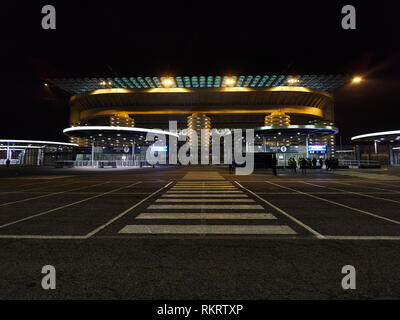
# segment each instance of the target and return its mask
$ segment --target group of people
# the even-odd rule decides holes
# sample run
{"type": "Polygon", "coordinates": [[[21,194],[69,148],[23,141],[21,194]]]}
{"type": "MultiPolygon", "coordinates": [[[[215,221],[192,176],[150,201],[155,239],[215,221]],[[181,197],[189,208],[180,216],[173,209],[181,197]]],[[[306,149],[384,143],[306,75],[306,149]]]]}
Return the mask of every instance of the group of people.
{"type": "Polygon", "coordinates": [[[334,158],[327,158],[325,161],[326,170],[331,171],[335,168],[337,168],[339,164],[338,159],[334,158]]]}
{"type": "Polygon", "coordinates": [[[292,157],[288,159],[288,165],[290,169],[291,167],[292,172],[296,172],[297,170],[297,166],[300,168],[302,173],[306,173],[307,168],[308,169],[313,169],[317,168],[317,163],[319,164],[319,168],[322,168],[324,163],[325,164],[326,170],[330,171],[337,167],[338,165],[338,159],[334,158],[328,158],[324,161],[322,157],[321,156],[318,160],[315,158],[312,159],[308,158],[303,158],[301,157],[296,160],[296,159],[292,157]]]}

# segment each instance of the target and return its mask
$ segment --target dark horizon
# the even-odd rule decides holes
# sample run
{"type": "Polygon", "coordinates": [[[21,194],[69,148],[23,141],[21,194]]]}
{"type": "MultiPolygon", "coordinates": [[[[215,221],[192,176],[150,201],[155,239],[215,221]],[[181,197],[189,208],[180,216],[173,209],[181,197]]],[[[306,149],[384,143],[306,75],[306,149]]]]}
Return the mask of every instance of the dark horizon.
{"type": "Polygon", "coordinates": [[[89,4],[52,2],[57,11],[57,30],[41,30],[41,8],[45,3],[19,5],[7,3],[1,17],[7,24],[2,30],[13,30],[4,34],[2,56],[3,119],[9,119],[0,128],[0,138],[57,140],[67,141],[61,130],[69,126],[68,95],[43,85],[46,78],[71,77],[128,76],[273,74],[360,74],[366,79],[360,85],[347,85],[335,91],[336,126],[340,129],[343,144],[349,144],[351,136],[370,132],[400,129],[395,114],[400,101],[397,92],[400,85],[400,48],[397,36],[400,30],[397,20],[398,4],[393,1],[369,3],[352,3],[357,9],[357,30],[345,30],[341,28],[341,7],[347,3],[340,1],[324,4],[310,3],[306,5],[292,4],[260,6],[248,3],[245,8],[226,4],[217,7],[211,4],[193,5],[165,4],[155,9],[150,6],[142,5],[129,6],[121,2],[97,2],[89,4]]]}

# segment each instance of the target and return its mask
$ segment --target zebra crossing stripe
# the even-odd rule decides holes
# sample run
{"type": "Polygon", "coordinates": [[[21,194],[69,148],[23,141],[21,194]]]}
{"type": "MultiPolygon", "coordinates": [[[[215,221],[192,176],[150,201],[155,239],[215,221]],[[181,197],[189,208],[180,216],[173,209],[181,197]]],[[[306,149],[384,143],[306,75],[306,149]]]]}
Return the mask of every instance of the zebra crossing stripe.
{"type": "Polygon", "coordinates": [[[119,231],[120,234],[231,234],[238,234],[242,235],[247,234],[291,234],[293,235],[297,233],[287,225],[128,225],[119,231]]]}
{"type": "Polygon", "coordinates": [[[241,219],[246,219],[250,220],[255,219],[266,219],[271,220],[277,218],[273,215],[268,213],[140,213],[135,219],[220,219],[228,219],[232,220],[241,219]]]}
{"type": "Polygon", "coordinates": [[[248,209],[264,210],[264,208],[260,205],[247,205],[237,204],[233,205],[201,204],[153,204],[148,207],[148,209],[191,209],[189,210],[198,209],[200,210],[205,209],[217,209],[242,210],[250,210],[248,209]]]}
{"type": "Polygon", "coordinates": [[[224,194],[220,193],[214,194],[210,194],[206,193],[202,194],[183,194],[179,193],[179,194],[172,193],[170,194],[163,194],[162,197],[177,198],[183,198],[188,197],[193,198],[197,197],[202,198],[224,197],[225,198],[238,198],[243,197],[241,198],[245,198],[249,197],[245,194],[224,194]]]}
{"type": "Polygon", "coordinates": [[[233,203],[242,202],[248,202],[246,203],[253,202],[254,204],[254,200],[250,199],[214,199],[216,198],[208,199],[203,198],[199,199],[166,199],[162,198],[156,200],[157,203],[162,202],[166,203],[166,202],[170,203],[171,202],[194,202],[205,203],[216,202],[220,203],[225,202],[233,203]]]}

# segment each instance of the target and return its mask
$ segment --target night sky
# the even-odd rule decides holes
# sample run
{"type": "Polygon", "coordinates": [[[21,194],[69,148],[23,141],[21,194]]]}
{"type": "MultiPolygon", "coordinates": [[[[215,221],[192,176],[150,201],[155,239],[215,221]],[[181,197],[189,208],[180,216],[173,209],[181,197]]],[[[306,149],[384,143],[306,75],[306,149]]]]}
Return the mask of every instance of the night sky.
{"type": "Polygon", "coordinates": [[[187,75],[270,74],[330,74],[343,73],[364,75],[365,80],[362,84],[342,87],[335,92],[336,122],[345,145],[352,135],[377,131],[399,129],[400,87],[400,7],[397,1],[365,1],[361,2],[329,1],[281,1],[273,5],[268,1],[214,2],[209,1],[162,2],[144,1],[143,5],[135,1],[50,1],[2,2],[0,11],[1,29],[1,107],[0,138],[34,139],[67,141],[61,130],[68,127],[68,95],[54,89],[44,87],[43,80],[48,77],[90,77],[187,75]],[[46,4],[55,5],[57,12],[57,30],[43,30],[41,26],[41,7],[46,4]],[[341,26],[341,7],[346,4],[355,5],[357,14],[357,30],[343,30],[341,26]]]}

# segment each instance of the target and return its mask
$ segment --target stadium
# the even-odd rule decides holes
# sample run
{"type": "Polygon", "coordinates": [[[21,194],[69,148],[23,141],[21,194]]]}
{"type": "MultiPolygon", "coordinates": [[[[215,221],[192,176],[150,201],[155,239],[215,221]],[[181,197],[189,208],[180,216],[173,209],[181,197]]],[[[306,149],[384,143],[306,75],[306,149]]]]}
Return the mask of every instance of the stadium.
{"type": "MultiPolygon", "coordinates": [[[[335,135],[339,130],[335,125],[333,91],[351,81],[350,75],[243,75],[239,76],[127,77],[62,79],[46,79],[46,86],[66,92],[70,97],[70,127],[60,128],[69,139],[68,149],[72,151],[47,158],[44,151],[29,163],[52,164],[57,161],[74,161],[73,165],[86,166],[97,166],[99,161],[113,161],[113,165],[124,166],[135,166],[146,158],[146,149],[154,142],[146,142],[146,134],[151,133],[166,136],[165,147],[170,136],[186,135],[189,142],[192,132],[196,131],[200,137],[200,130],[204,129],[209,131],[213,129],[231,132],[232,129],[254,129],[255,135],[254,146],[243,140],[243,148],[248,152],[277,153],[278,165],[286,165],[289,158],[312,157],[322,158],[333,157],[335,153],[335,135]],[[177,121],[177,132],[169,132],[169,121],[177,121]],[[39,161],[39,156],[48,160],[39,161]]],[[[9,152],[22,144],[17,141],[4,139],[1,157],[3,162],[10,156],[15,159],[14,163],[22,163],[23,156],[28,148],[18,148],[19,153],[9,152]]],[[[156,151],[167,152],[166,147],[156,151]]],[[[58,143],[60,148],[65,145],[58,143]]]]}

